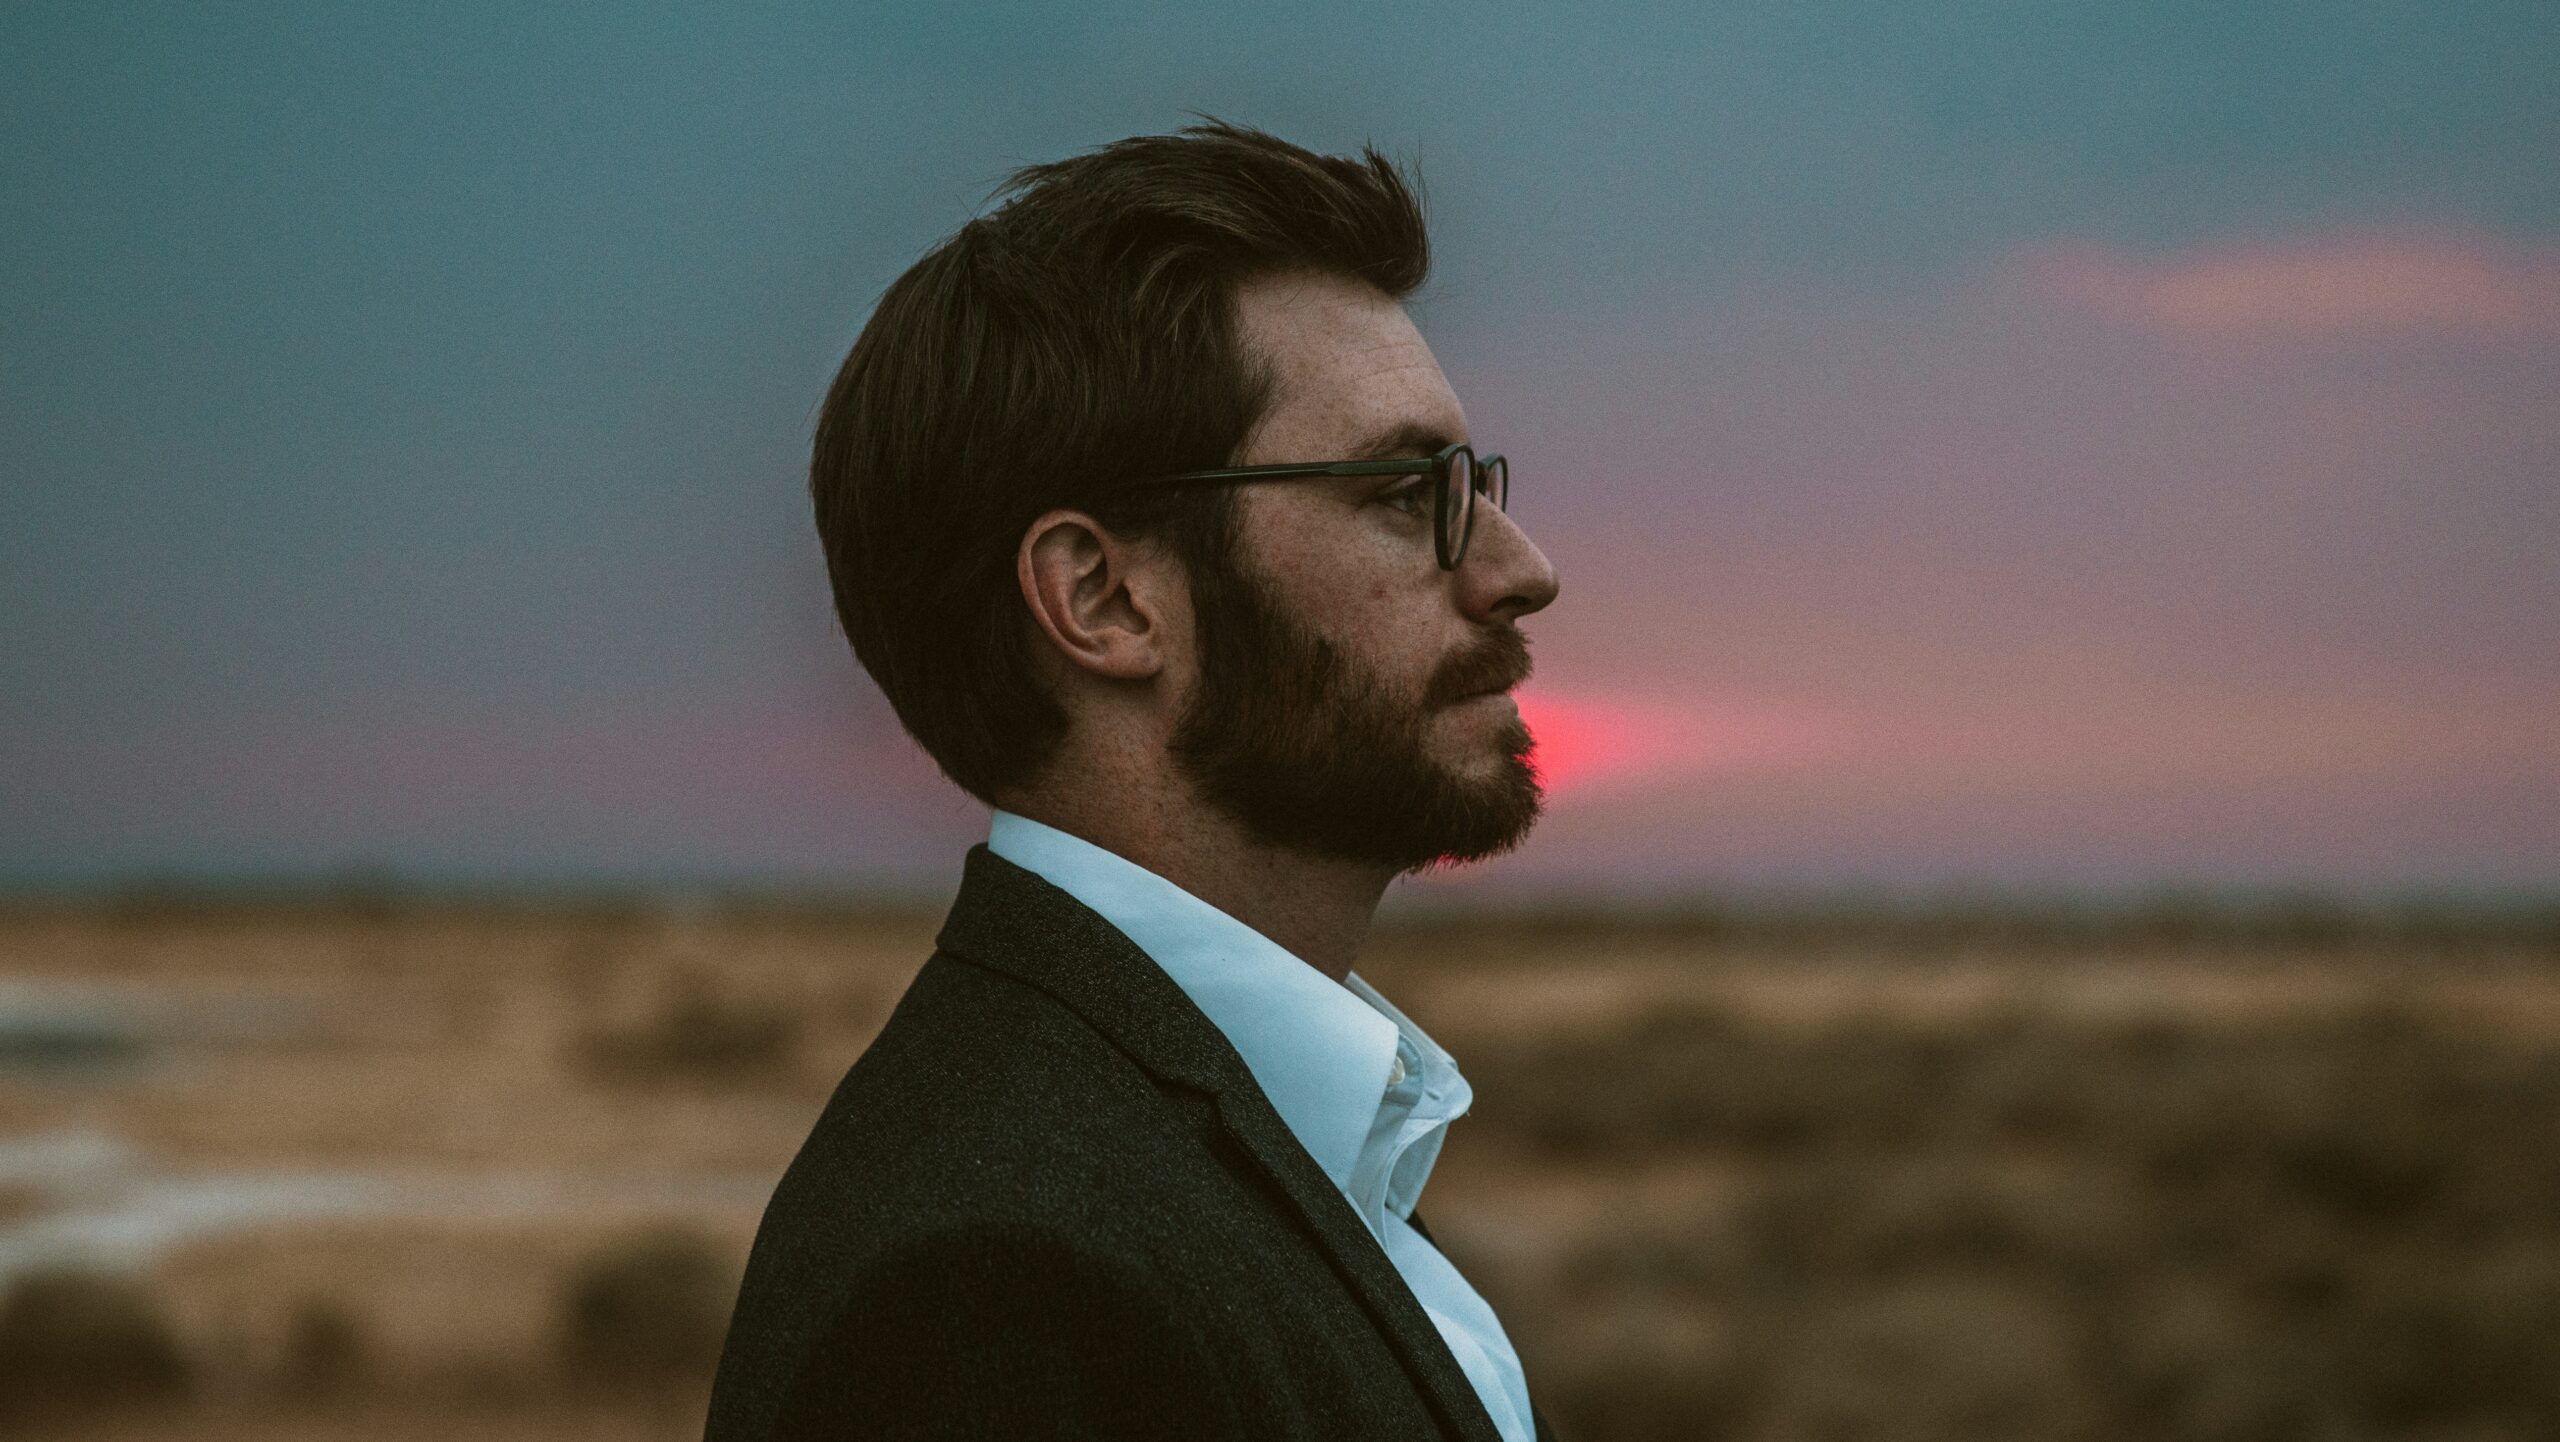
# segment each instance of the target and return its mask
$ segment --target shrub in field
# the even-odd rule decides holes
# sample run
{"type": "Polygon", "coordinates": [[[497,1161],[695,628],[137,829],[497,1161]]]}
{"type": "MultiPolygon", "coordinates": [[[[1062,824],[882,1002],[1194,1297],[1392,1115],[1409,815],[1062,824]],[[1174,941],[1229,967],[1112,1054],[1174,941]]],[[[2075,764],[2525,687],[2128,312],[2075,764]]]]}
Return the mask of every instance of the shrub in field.
{"type": "Polygon", "coordinates": [[[364,1328],[356,1315],[343,1305],[328,1299],[306,1298],[294,1308],[286,1331],[282,1371],[286,1389],[307,1396],[334,1396],[350,1390],[362,1380],[370,1358],[364,1328]]]}
{"type": "Polygon", "coordinates": [[[78,1271],[53,1271],[21,1276],[0,1303],[0,1416],[35,1414],[166,1401],[185,1392],[190,1372],[172,1329],[144,1288],[123,1278],[78,1271]]]}
{"type": "Polygon", "coordinates": [[[1651,1012],[1618,1035],[1581,1036],[1470,1060],[1479,1095],[1498,1100],[1503,1124],[1560,1153],[1594,1154],[1703,1149],[1776,1157],[1845,1144],[1866,1145],[1900,1140],[1933,1120],[1932,1104],[1976,1054],[1967,1039],[1898,1028],[1876,1019],[1859,1019],[1835,1032],[1796,1032],[1750,1023],[1712,1005],[1679,1004],[1651,1012]],[[1611,1079],[1605,1088],[1588,1084],[1595,1075],[1611,1079]]]}
{"type": "Polygon", "coordinates": [[[736,1293],[737,1274],[720,1247],[694,1231],[670,1227],[632,1238],[595,1252],[572,1270],[563,1288],[558,1334],[564,1361],[576,1378],[619,1387],[655,1380],[693,1380],[708,1372],[716,1362],[736,1293]]]}
{"type": "Polygon", "coordinates": [[[2141,1265],[2146,1216],[2105,1178],[2023,1172],[1976,1158],[1932,1154],[1922,1157],[1842,1158],[1792,1171],[1767,1186],[1742,1213],[1740,1243],[1762,1285],[1780,1293],[1825,1277],[1866,1283],[1950,1272],[2042,1278],[2082,1286],[2101,1285],[2141,1265]]]}
{"type": "Polygon", "coordinates": [[[1656,1295],[1574,1307],[1568,1317],[1543,1318],[1540,1355],[1543,1365],[1534,1379],[1543,1411],[1574,1418],[1573,1436],[1592,1442],[1692,1442],[1696,1438],[1731,1436],[1736,1393],[1735,1347],[1725,1328],[1706,1310],[1680,1299],[1656,1295]]]}
{"type": "Polygon", "coordinates": [[[590,1069],[615,1080],[739,1081],[768,1077],[788,1067],[800,1040],[800,1018],[782,1005],[742,1001],[726,996],[708,978],[688,971],[675,978],[655,1010],[633,1027],[590,1033],[581,1043],[582,1058],[590,1069]]]}

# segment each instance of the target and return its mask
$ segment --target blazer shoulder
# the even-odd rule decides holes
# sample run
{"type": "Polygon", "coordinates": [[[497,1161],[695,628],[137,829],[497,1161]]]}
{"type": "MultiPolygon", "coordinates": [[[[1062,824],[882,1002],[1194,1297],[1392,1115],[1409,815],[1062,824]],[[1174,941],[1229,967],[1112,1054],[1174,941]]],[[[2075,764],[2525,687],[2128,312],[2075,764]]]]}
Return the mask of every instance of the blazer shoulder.
{"type": "Polygon", "coordinates": [[[1204,1128],[1197,1107],[1166,1095],[1138,1064],[1068,1008],[1019,978],[982,968],[949,953],[933,955],[872,1044],[846,1074],[775,1193],[766,1218],[767,1233],[813,1224],[831,1230],[856,1219],[871,1239],[903,1239],[911,1229],[966,1217],[986,1225],[1097,1224],[1097,1215],[1152,1211],[1141,1196],[1170,1160],[1199,1146],[1204,1128]]]}
{"type": "Polygon", "coordinates": [[[821,1130],[850,1120],[883,1135],[895,1135],[900,1121],[928,1124],[938,1135],[973,1134],[982,1127],[1016,1128],[1020,1117],[1088,1114],[1097,1106],[1114,1113],[1151,1106],[1160,1093],[1142,1066],[1071,1008],[1021,978],[986,968],[948,952],[936,952],[925,964],[875,1039],[849,1070],[817,1124],[821,1130]]]}

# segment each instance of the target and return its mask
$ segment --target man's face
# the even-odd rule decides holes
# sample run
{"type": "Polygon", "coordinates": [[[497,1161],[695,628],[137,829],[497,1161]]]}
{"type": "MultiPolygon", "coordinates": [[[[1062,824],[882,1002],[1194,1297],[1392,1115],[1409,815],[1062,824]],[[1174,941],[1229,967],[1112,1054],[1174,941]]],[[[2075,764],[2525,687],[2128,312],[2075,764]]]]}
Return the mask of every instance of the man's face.
{"type": "MultiPolygon", "coordinates": [[[[1172,745],[1177,762],[1204,797],[1264,842],[1314,856],[1412,869],[1491,856],[1518,845],[1538,816],[1543,797],[1530,762],[1532,739],[1506,692],[1529,674],[1529,656],[1515,620],[1550,603],[1558,590],[1554,569],[1509,519],[1480,501],[1466,558],[1454,573],[1436,566],[1430,482],[1411,477],[1314,478],[1238,488],[1239,545],[1228,569],[1196,580],[1198,666],[1172,745]]],[[[1294,273],[1247,283],[1236,298],[1241,340],[1272,380],[1265,414],[1239,460],[1244,464],[1423,455],[1468,436],[1463,412],[1429,350],[1400,307],[1373,288],[1349,279],[1294,273]]]]}

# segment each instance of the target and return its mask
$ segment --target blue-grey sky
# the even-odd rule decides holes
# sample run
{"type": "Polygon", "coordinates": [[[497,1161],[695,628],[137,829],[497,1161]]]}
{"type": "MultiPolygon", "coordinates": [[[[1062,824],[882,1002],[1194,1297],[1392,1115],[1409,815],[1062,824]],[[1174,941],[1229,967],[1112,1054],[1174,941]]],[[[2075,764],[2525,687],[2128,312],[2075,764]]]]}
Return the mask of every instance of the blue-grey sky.
{"type": "Polygon", "coordinates": [[[14,4],[0,29],[0,875],[42,880],[387,867],[427,876],[934,881],[984,822],[904,742],[835,634],[801,486],[815,401],[882,285],[974,211],[1006,170],[1210,112],[1336,151],[1371,139],[1424,173],[1440,266],[1416,311],[1485,439],[1514,457],[1519,513],[1564,572],[1564,598],[1530,625],[1559,782],[1551,821],[1491,880],[1654,889],[1700,882],[2542,884],[2560,862],[2560,16],[2560,6],[2531,4],[1318,6],[122,7],[14,4]]]}

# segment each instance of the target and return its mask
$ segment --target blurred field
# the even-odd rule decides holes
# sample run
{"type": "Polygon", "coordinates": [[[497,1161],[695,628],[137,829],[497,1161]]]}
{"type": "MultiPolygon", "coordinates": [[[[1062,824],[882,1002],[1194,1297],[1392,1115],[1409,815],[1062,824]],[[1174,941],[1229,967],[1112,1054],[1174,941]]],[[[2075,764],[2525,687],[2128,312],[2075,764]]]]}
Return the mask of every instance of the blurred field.
{"type": "MultiPolygon", "coordinates": [[[[1382,930],[1361,970],[1450,1047],[1478,1090],[1424,1201],[1434,1231],[1513,1328],[1541,1404],[1571,1439],[2521,1439],[2560,1436],[2560,927],[2545,913],[2370,913],[2304,903],[2237,911],[2184,903],[2106,912],[2000,907],[1701,911],[1674,917],[1406,917],[1382,930]]],[[[708,1360],[765,1190],[930,946],[933,912],[780,906],[433,906],[358,896],[298,904],[156,900],[0,909],[0,1432],[83,1437],[558,1439],[697,1436],[708,1360]]]]}

